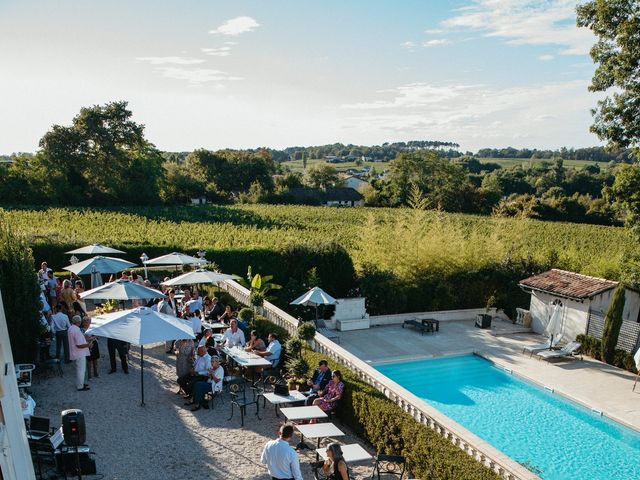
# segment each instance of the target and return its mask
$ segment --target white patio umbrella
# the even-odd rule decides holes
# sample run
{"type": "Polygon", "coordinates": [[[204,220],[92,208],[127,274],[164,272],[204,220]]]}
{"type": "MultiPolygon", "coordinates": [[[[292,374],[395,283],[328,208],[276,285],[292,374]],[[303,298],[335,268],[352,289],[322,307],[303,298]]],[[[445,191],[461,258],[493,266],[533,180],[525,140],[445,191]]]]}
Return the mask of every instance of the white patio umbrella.
{"type": "Polygon", "coordinates": [[[545,330],[550,337],[550,349],[553,345],[553,341],[554,337],[562,333],[562,307],[557,304],[552,306],[552,310],[549,321],[545,330]]]}
{"type": "Polygon", "coordinates": [[[126,269],[137,266],[134,263],[117,258],[100,256],[96,256],[91,258],[63,268],[78,275],[90,275],[94,266],[96,270],[102,274],[107,274],[116,273],[126,269]]]}
{"type": "Polygon", "coordinates": [[[123,254],[127,252],[122,251],[109,247],[103,245],[98,243],[89,245],[73,250],[64,253],[71,254],[94,255],[117,254],[123,254]]]}
{"type": "Polygon", "coordinates": [[[192,256],[177,252],[173,252],[168,254],[145,261],[145,265],[151,266],[158,265],[201,265],[202,263],[206,263],[206,261],[192,256]]]}
{"type": "Polygon", "coordinates": [[[191,326],[173,316],[154,311],[146,307],[140,307],[134,309],[116,312],[98,316],[93,319],[91,327],[87,330],[86,334],[100,336],[119,340],[140,346],[141,378],[141,405],[144,406],[143,355],[144,345],[163,341],[195,338],[191,326]]]}
{"type": "Polygon", "coordinates": [[[167,298],[162,292],[128,280],[117,280],[92,289],[84,292],[80,295],[82,299],[99,299],[130,300],[134,299],[141,300],[146,299],[167,298]]]}
{"type": "Polygon", "coordinates": [[[295,305],[315,306],[316,320],[318,319],[318,305],[333,305],[337,304],[337,300],[328,294],[323,290],[319,287],[314,287],[301,296],[289,303],[295,305]]]}
{"type": "Polygon", "coordinates": [[[194,271],[188,272],[162,283],[162,285],[170,286],[190,284],[216,284],[222,281],[235,279],[239,276],[227,274],[217,272],[213,272],[205,269],[199,269],[194,271]]]}

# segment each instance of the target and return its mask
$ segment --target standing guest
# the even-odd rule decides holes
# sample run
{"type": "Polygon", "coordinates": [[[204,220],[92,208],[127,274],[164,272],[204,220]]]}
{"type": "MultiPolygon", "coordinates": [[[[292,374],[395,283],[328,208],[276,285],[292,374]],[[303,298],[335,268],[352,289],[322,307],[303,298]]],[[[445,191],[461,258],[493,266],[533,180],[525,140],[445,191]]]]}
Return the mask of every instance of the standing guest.
{"type": "Polygon", "coordinates": [[[211,362],[211,358],[204,347],[198,347],[197,352],[197,356],[193,362],[193,366],[188,374],[178,378],[178,383],[185,393],[186,398],[190,397],[192,392],[192,388],[195,383],[199,381],[206,381],[208,377],[208,369],[211,362]]]}
{"type": "Polygon", "coordinates": [[[86,357],[90,355],[89,348],[89,344],[79,327],[82,321],[81,317],[77,315],[74,315],[71,320],[72,325],[69,329],[68,335],[69,341],[70,359],[76,363],[76,387],[78,391],[85,391],[89,390],[89,386],[85,382],[86,366],[87,364],[86,357]]]}
{"type": "Polygon", "coordinates": [[[163,281],[161,284],[161,290],[163,294],[167,295],[169,290],[173,289],[172,288],[172,287],[168,285],[164,285],[164,283],[168,282],[170,279],[170,277],[164,277],[163,281]]]}
{"type": "Polygon", "coordinates": [[[258,352],[262,352],[266,351],[266,347],[264,342],[261,338],[260,339],[256,330],[252,330],[250,333],[250,337],[247,343],[245,350],[249,352],[255,351],[258,352]]]}
{"type": "Polygon", "coordinates": [[[38,279],[40,283],[45,283],[48,279],[47,273],[48,267],[48,265],[46,261],[41,262],[41,267],[38,273],[38,279]]]}
{"type": "Polygon", "coordinates": [[[52,331],[55,336],[56,344],[56,358],[60,359],[60,351],[64,349],[64,359],[65,363],[70,363],[68,331],[71,326],[68,315],[65,312],[65,308],[63,304],[58,304],[55,308],[55,314],[51,316],[52,324],[52,331]]]}
{"type": "Polygon", "coordinates": [[[219,320],[219,316],[223,314],[225,310],[225,307],[215,296],[212,300],[212,304],[213,306],[209,315],[208,314],[208,319],[211,321],[217,321],[219,320]]]}
{"type": "Polygon", "coordinates": [[[110,362],[110,370],[108,374],[116,373],[116,359],[115,354],[117,350],[120,359],[121,367],[124,373],[128,375],[128,363],[127,356],[128,346],[127,342],[120,340],[109,338],[107,340],[107,345],[110,362]]]}
{"type": "Polygon", "coordinates": [[[303,478],[301,473],[299,459],[295,451],[289,444],[292,438],[294,430],[293,425],[285,424],[279,429],[279,438],[268,442],[263,449],[260,460],[262,464],[266,465],[273,480],[302,480],[303,478]]]}
{"type": "Polygon", "coordinates": [[[328,480],[349,480],[348,468],[343,456],[343,452],[339,443],[334,442],[328,445],[326,450],[327,458],[322,467],[323,472],[328,480]]]}
{"type": "Polygon", "coordinates": [[[192,297],[190,301],[191,303],[191,310],[194,311],[198,310],[202,310],[203,306],[203,304],[202,300],[199,296],[199,295],[198,291],[194,289],[192,297]]]}
{"type": "Polygon", "coordinates": [[[56,305],[60,304],[62,302],[61,298],[61,294],[63,287],[63,282],[62,278],[57,278],[56,276],[56,284],[55,291],[56,301],[56,305]]]}
{"type": "Polygon", "coordinates": [[[238,327],[236,320],[232,320],[228,329],[224,333],[222,339],[220,347],[225,346],[229,348],[236,347],[234,346],[244,347],[246,342],[244,334],[238,327]]]}
{"type": "Polygon", "coordinates": [[[205,400],[205,394],[208,392],[216,393],[221,392],[223,387],[224,371],[223,367],[220,364],[218,356],[211,356],[211,366],[208,370],[208,379],[205,381],[198,381],[193,386],[193,393],[192,400],[184,405],[195,405],[190,411],[196,411],[202,408],[209,409],[209,407],[205,400]]]}
{"type": "Polygon", "coordinates": [[[85,301],[81,298],[81,294],[85,292],[82,281],[76,281],[75,286],[75,292],[77,300],[74,303],[74,310],[82,312],[82,316],[86,315],[87,309],[85,301]]]}
{"type": "Polygon", "coordinates": [[[74,304],[77,300],[77,296],[70,280],[65,280],[63,283],[63,288],[61,292],[61,299],[63,303],[66,308],[66,313],[71,316],[74,311],[74,304]]]}
{"type": "MultiPolygon", "coordinates": [[[[99,377],[98,368],[98,364],[97,362],[100,357],[99,347],[97,339],[94,335],[93,337],[86,337],[89,342],[89,350],[90,354],[87,358],[87,366],[88,378],[91,379],[92,377],[92,368],[93,370],[93,377],[99,377]]],[[[81,330],[84,334],[90,327],[91,323],[91,319],[89,316],[85,316],[82,320],[82,325],[81,330]]]]}
{"type": "Polygon", "coordinates": [[[56,290],[58,283],[58,279],[54,275],[52,269],[48,268],[47,271],[47,280],[45,284],[47,295],[48,293],[48,300],[52,308],[57,304],[57,294],[56,290]]]}
{"type": "MultiPolygon", "coordinates": [[[[189,374],[191,370],[191,366],[193,363],[195,355],[195,349],[193,340],[189,339],[184,339],[180,340],[177,340],[175,344],[176,364],[176,372],[178,379],[189,374]]],[[[185,394],[181,386],[176,394],[185,394]]]]}
{"type": "MultiPolygon", "coordinates": [[[[166,293],[167,297],[161,300],[158,306],[158,312],[163,313],[169,315],[177,316],[177,308],[175,298],[175,289],[169,288],[166,293]]],[[[173,347],[176,341],[166,341],[166,353],[169,354],[173,352],[173,347]]]]}
{"type": "Polygon", "coordinates": [[[315,371],[311,379],[306,380],[307,386],[310,387],[309,395],[305,401],[305,405],[310,406],[313,402],[327,386],[331,378],[332,373],[328,366],[327,360],[320,360],[318,367],[315,371]]]}
{"type": "Polygon", "coordinates": [[[276,367],[279,362],[282,348],[280,342],[278,341],[277,334],[272,332],[268,336],[269,343],[267,348],[264,352],[258,351],[253,351],[258,355],[264,357],[272,363],[272,367],[276,367]]]}
{"type": "Polygon", "coordinates": [[[318,405],[324,412],[329,412],[335,409],[343,395],[345,386],[343,381],[341,372],[339,370],[335,370],[332,375],[331,379],[323,396],[314,400],[313,405],[318,405]]]}

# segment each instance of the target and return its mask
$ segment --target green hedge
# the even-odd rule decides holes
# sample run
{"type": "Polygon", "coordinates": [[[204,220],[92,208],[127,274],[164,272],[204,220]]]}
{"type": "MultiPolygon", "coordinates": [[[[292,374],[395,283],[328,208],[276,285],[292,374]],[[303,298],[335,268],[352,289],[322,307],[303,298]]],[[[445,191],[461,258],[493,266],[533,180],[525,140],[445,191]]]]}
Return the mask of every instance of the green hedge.
{"type": "MultiPolygon", "coordinates": [[[[581,350],[583,354],[598,360],[602,361],[601,346],[602,348],[602,341],[594,337],[581,334],[576,337],[576,341],[581,343],[581,350]]],[[[637,373],[637,371],[633,357],[630,353],[620,349],[616,349],[614,352],[613,362],[611,364],[615,366],[629,371],[633,373],[637,373]]]]}
{"type": "MultiPolygon", "coordinates": [[[[418,422],[372,387],[358,379],[355,374],[343,365],[330,361],[330,368],[339,370],[343,373],[346,389],[338,411],[338,416],[342,423],[349,426],[356,434],[370,443],[378,452],[403,455],[407,458],[413,477],[422,479],[445,480],[496,480],[500,477],[428,427],[418,422]]],[[[323,356],[306,349],[303,355],[314,368],[323,356]]]]}

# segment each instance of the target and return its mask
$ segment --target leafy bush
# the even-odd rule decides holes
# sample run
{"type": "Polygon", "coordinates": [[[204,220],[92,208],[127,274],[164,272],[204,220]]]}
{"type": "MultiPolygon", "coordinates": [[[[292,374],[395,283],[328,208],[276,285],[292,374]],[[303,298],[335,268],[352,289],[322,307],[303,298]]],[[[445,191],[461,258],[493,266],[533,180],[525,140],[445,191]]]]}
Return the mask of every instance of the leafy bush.
{"type": "MultiPolygon", "coordinates": [[[[498,480],[500,477],[428,427],[419,423],[375,389],[362,381],[346,367],[336,362],[331,362],[330,368],[342,370],[345,386],[345,393],[336,412],[342,422],[350,427],[355,433],[369,442],[377,452],[403,455],[407,458],[413,477],[437,480],[461,480],[465,479],[498,480]]],[[[306,349],[303,354],[310,365],[316,365],[323,357],[319,354],[306,349]]]]}
{"type": "Polygon", "coordinates": [[[292,357],[285,364],[288,375],[292,378],[297,380],[301,380],[305,378],[309,371],[310,367],[308,361],[303,357],[292,357]]]}
{"type": "Polygon", "coordinates": [[[297,335],[301,340],[308,341],[313,339],[315,335],[316,331],[315,326],[310,322],[302,322],[298,327],[297,331],[297,335]]]}
{"type": "Polygon", "coordinates": [[[251,324],[254,318],[254,313],[252,309],[250,308],[246,308],[246,307],[241,309],[238,313],[238,317],[243,321],[248,324],[251,324]]]}
{"type": "Polygon", "coordinates": [[[294,336],[289,338],[285,343],[285,347],[287,351],[292,358],[296,358],[300,356],[302,349],[303,345],[302,341],[298,336],[294,336]]]}
{"type": "MultiPolygon", "coordinates": [[[[601,351],[602,341],[594,337],[581,334],[576,337],[576,341],[581,342],[581,349],[582,353],[597,360],[601,360],[601,351]]],[[[634,358],[630,353],[620,349],[615,349],[613,356],[613,360],[611,364],[619,368],[624,369],[633,373],[637,373],[634,358]]]]}
{"type": "Polygon", "coordinates": [[[255,329],[258,333],[258,337],[262,338],[266,340],[269,333],[275,333],[278,337],[280,343],[285,345],[290,336],[287,330],[274,324],[270,322],[260,315],[256,315],[252,324],[251,325],[251,329],[255,329]]]}

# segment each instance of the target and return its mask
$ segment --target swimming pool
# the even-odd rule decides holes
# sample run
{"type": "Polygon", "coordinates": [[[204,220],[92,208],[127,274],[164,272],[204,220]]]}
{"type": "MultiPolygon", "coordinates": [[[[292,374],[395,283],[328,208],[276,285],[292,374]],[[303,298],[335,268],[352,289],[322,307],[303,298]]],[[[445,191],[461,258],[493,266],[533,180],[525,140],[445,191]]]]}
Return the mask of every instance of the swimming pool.
{"type": "Polygon", "coordinates": [[[493,446],[546,480],[587,479],[591,480],[640,479],[640,434],[546,390],[519,379],[479,356],[466,355],[402,363],[375,365],[376,369],[493,446]]]}

